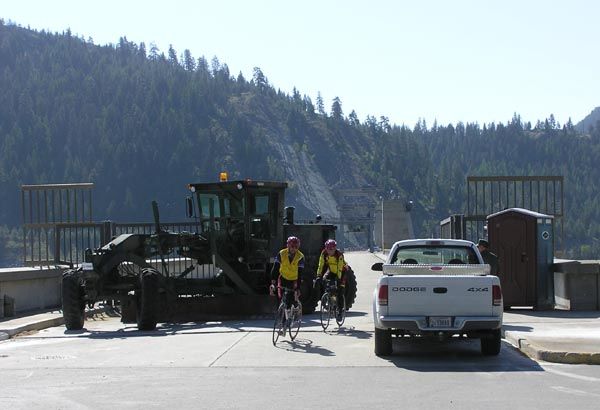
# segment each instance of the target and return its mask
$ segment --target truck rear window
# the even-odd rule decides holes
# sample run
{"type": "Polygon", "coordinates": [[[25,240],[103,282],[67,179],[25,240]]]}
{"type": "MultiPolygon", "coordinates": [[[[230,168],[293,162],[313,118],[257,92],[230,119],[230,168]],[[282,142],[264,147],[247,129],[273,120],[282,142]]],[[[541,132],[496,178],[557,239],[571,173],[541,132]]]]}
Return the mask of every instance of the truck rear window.
{"type": "Polygon", "coordinates": [[[479,262],[473,249],[469,247],[459,246],[416,246],[412,247],[402,247],[397,249],[391,260],[391,264],[478,264],[479,262]]]}

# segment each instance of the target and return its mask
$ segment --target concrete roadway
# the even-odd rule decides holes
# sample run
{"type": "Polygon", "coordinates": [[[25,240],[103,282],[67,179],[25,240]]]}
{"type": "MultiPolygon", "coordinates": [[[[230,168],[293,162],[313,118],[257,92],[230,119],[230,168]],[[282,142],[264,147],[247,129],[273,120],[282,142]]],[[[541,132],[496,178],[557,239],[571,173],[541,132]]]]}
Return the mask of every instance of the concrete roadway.
{"type": "Polygon", "coordinates": [[[359,288],[357,301],[341,330],[334,326],[328,334],[321,331],[317,315],[309,315],[296,340],[281,339],[276,347],[271,344],[271,320],[164,325],[154,332],[138,332],[134,326],[120,323],[119,318],[104,316],[86,322],[84,332],[69,332],[61,325],[0,342],[0,408],[12,409],[149,408],[276,408],[424,408],[496,409],[517,408],[540,409],[598,409],[600,401],[600,366],[541,363],[532,360],[504,341],[499,357],[483,357],[477,340],[453,340],[448,343],[402,341],[394,346],[395,355],[387,360],[374,355],[370,299],[378,274],[370,271],[370,265],[379,260],[370,253],[347,253],[347,259],[357,273],[359,288]]]}

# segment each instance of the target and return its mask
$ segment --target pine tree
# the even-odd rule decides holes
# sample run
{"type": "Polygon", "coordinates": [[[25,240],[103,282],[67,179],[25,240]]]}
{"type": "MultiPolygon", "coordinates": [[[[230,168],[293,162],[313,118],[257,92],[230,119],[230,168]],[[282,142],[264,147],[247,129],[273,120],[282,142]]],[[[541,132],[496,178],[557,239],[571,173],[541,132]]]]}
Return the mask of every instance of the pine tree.
{"type": "Polygon", "coordinates": [[[253,72],[253,82],[255,86],[262,90],[267,88],[268,86],[268,81],[266,77],[262,71],[259,67],[254,67],[253,72]]]}
{"type": "Polygon", "coordinates": [[[195,70],[196,66],[194,58],[193,58],[189,49],[185,49],[187,50],[184,50],[184,66],[185,70],[190,71],[190,72],[195,70]]]}
{"type": "Polygon", "coordinates": [[[177,53],[176,52],[172,45],[170,43],[168,53],[168,61],[173,65],[178,65],[177,53]]]}
{"type": "Polygon", "coordinates": [[[343,115],[342,106],[340,99],[336,96],[333,100],[333,101],[331,109],[332,117],[335,119],[339,120],[343,119],[343,115]]]}
{"type": "Polygon", "coordinates": [[[360,122],[356,113],[355,110],[352,110],[348,118],[350,122],[351,125],[355,126],[359,126],[360,124],[360,122]]]}
{"type": "Polygon", "coordinates": [[[316,103],[317,111],[319,114],[324,115],[326,114],[325,111],[323,98],[322,97],[320,91],[319,91],[317,95],[316,103]]]}

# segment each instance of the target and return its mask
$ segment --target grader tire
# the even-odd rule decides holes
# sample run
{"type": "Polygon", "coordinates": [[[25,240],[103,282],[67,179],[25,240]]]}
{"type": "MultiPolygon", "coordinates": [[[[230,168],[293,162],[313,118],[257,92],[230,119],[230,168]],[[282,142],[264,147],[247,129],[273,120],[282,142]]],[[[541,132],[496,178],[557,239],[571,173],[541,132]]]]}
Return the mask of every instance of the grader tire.
{"type": "Polygon", "coordinates": [[[85,290],[76,270],[68,270],[63,274],[62,281],[62,304],[63,316],[67,330],[80,330],[84,327],[85,313],[85,290]]]}
{"type": "Polygon", "coordinates": [[[140,285],[139,294],[137,300],[137,324],[138,330],[147,331],[154,330],[157,324],[159,309],[159,272],[152,268],[144,268],[140,275],[140,285]]]}
{"type": "Polygon", "coordinates": [[[346,309],[349,310],[352,306],[355,301],[357,292],[357,282],[355,274],[353,270],[350,268],[345,272],[346,282],[345,296],[346,302],[346,309]]]}

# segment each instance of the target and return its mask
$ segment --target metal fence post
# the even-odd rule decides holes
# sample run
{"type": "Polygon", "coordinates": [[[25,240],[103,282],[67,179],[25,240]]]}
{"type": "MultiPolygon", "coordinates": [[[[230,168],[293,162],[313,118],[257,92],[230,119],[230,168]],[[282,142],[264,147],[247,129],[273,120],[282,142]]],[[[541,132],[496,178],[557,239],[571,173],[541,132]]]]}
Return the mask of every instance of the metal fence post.
{"type": "Polygon", "coordinates": [[[58,266],[60,263],[61,246],[60,242],[61,236],[60,229],[62,229],[58,226],[55,226],[54,251],[54,261],[58,266]]]}
{"type": "Polygon", "coordinates": [[[111,221],[103,221],[102,226],[100,241],[101,242],[100,246],[102,246],[109,242],[115,234],[114,232],[115,228],[114,223],[111,221]]]}

